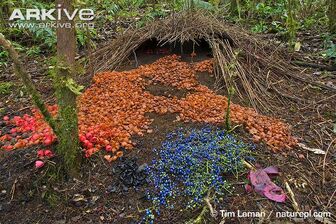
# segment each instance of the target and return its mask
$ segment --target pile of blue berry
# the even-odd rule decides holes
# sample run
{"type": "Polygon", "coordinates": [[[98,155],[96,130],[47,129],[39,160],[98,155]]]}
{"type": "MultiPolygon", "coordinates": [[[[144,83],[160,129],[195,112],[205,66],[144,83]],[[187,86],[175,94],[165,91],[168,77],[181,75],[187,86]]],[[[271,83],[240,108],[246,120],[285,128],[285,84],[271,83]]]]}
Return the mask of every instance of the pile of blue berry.
{"type": "MultiPolygon", "coordinates": [[[[228,133],[224,130],[211,126],[202,128],[185,130],[181,128],[172,133],[168,134],[160,149],[155,150],[158,159],[153,161],[151,165],[147,167],[150,182],[153,186],[152,190],[147,192],[148,197],[153,203],[153,207],[158,214],[161,206],[169,208],[175,207],[173,201],[179,197],[183,198],[183,203],[185,203],[185,208],[193,208],[202,205],[205,197],[210,189],[217,195],[224,195],[230,186],[229,182],[225,178],[222,174],[236,173],[242,171],[243,167],[242,160],[249,156],[249,152],[253,146],[244,143],[233,135],[228,133]]],[[[151,217],[154,215],[147,210],[147,212],[151,217]]]]}

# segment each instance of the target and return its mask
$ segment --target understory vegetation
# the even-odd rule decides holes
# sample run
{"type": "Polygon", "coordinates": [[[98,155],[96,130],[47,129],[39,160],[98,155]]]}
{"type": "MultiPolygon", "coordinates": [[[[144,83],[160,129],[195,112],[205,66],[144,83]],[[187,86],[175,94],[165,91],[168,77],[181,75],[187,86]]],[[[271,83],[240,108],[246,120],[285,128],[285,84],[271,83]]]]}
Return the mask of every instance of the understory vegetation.
{"type": "MultiPolygon", "coordinates": [[[[332,16],[328,17],[328,13],[331,9],[328,0],[306,0],[302,1],[294,0],[276,0],[278,1],[267,0],[260,2],[252,0],[237,1],[236,10],[232,10],[231,6],[235,0],[211,0],[207,2],[200,0],[176,0],[172,1],[142,0],[120,0],[116,1],[106,0],[93,1],[84,0],[82,1],[75,1],[74,7],[82,7],[94,9],[95,15],[95,27],[84,27],[76,29],[76,37],[79,48],[92,48],[101,37],[98,33],[103,30],[108,26],[112,28],[112,35],[122,32],[126,27],[125,21],[131,26],[140,27],[151,21],[165,17],[170,13],[185,10],[191,7],[210,10],[217,16],[245,26],[255,33],[274,33],[282,40],[289,43],[293,49],[299,49],[300,41],[297,36],[305,32],[311,32],[316,34],[323,40],[324,44],[322,49],[317,53],[328,59],[335,59],[335,32],[329,29],[332,16]]],[[[36,56],[40,54],[49,54],[55,51],[56,37],[54,28],[40,28],[37,26],[30,26],[26,29],[9,27],[6,21],[9,17],[11,11],[15,8],[41,8],[50,9],[56,6],[53,1],[30,0],[27,1],[19,0],[14,1],[1,1],[0,6],[3,12],[2,16],[2,33],[14,41],[16,49],[21,52],[25,52],[29,56],[36,56]]],[[[0,51],[0,63],[5,64],[8,57],[6,51],[0,51]]],[[[26,22],[18,20],[16,23],[21,24],[26,22]]]]}

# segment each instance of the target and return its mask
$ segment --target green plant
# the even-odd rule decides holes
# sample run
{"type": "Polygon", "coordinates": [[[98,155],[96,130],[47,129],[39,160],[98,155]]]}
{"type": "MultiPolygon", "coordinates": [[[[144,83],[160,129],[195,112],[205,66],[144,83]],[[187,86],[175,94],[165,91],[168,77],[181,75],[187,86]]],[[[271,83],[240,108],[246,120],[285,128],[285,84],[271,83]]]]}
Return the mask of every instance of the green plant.
{"type": "Polygon", "coordinates": [[[336,44],[332,43],[331,42],[330,46],[325,52],[324,56],[329,59],[334,58],[336,58],[336,44]]]}
{"type": "Polygon", "coordinates": [[[215,8],[211,3],[201,0],[184,0],[184,9],[195,8],[203,9],[208,10],[214,10],[215,8]]]}
{"type": "Polygon", "coordinates": [[[296,21],[295,14],[295,0],[288,0],[287,7],[288,17],[287,15],[286,25],[288,30],[289,44],[292,48],[293,47],[295,42],[298,25],[296,21]]]}
{"type": "Polygon", "coordinates": [[[38,56],[41,52],[41,50],[39,46],[33,46],[29,48],[28,49],[26,52],[27,56],[38,56]]]}
{"type": "Polygon", "coordinates": [[[262,21],[260,22],[254,26],[252,27],[251,31],[255,33],[262,33],[268,30],[268,26],[263,22],[262,21]]]}
{"type": "Polygon", "coordinates": [[[326,14],[327,8],[325,1],[317,0],[279,0],[275,1],[271,0],[258,1],[258,3],[254,0],[246,0],[241,2],[242,19],[248,25],[252,27],[251,30],[256,33],[269,32],[277,33],[288,38],[293,47],[297,39],[295,37],[298,30],[315,29],[322,30],[327,28],[328,22],[328,18],[326,14]]]}
{"type": "Polygon", "coordinates": [[[97,32],[96,29],[92,29],[86,28],[88,29],[77,29],[76,32],[76,36],[77,42],[79,46],[83,46],[87,45],[89,41],[93,38],[97,36],[97,32]]]}
{"type": "Polygon", "coordinates": [[[230,131],[231,129],[231,123],[230,112],[231,114],[230,106],[232,97],[234,94],[235,90],[233,86],[230,86],[228,92],[228,104],[226,112],[225,120],[225,124],[226,130],[230,131]]]}
{"type": "Polygon", "coordinates": [[[8,56],[9,56],[8,52],[3,50],[3,47],[0,47],[0,65],[7,65],[8,56]]]}
{"type": "MultiPolygon", "coordinates": [[[[335,37],[335,35],[323,35],[324,43],[324,50],[322,52],[322,56],[327,59],[336,59],[336,45],[333,41],[333,40],[335,37]]],[[[336,60],[335,63],[336,65],[336,60]]]]}
{"type": "Polygon", "coordinates": [[[0,82],[0,95],[6,95],[10,93],[12,86],[13,88],[13,83],[11,82],[0,82]]]}

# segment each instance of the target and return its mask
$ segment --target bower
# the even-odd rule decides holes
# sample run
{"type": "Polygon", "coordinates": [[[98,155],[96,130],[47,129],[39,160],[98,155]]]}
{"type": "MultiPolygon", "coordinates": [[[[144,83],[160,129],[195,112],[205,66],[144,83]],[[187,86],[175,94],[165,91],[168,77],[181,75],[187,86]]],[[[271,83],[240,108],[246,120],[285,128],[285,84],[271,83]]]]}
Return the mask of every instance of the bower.
{"type": "Polygon", "coordinates": [[[173,54],[189,55],[195,50],[213,58],[215,77],[224,89],[233,86],[236,90],[237,95],[257,110],[270,111],[281,104],[286,105],[288,100],[294,101],[300,98],[294,94],[298,87],[308,83],[314,83],[310,76],[304,74],[297,68],[289,63],[289,57],[285,49],[246,31],[233,24],[216,18],[207,12],[190,10],[171,15],[166,18],[150,23],[144,27],[127,31],[111,41],[91,55],[92,66],[95,72],[99,72],[117,69],[124,62],[132,58],[137,62],[134,64],[150,63],[152,60],[144,61],[143,54],[152,50],[167,52],[173,54]]]}

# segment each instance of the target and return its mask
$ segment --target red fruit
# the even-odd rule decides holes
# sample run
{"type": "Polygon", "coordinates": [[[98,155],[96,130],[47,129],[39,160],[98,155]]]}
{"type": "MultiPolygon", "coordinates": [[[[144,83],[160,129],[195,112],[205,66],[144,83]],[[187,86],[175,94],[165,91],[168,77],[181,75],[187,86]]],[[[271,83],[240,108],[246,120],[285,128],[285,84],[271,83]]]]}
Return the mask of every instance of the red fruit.
{"type": "Polygon", "coordinates": [[[90,140],[91,140],[93,136],[92,137],[92,132],[91,134],[90,132],[86,134],[86,138],[90,140]]]}
{"type": "Polygon", "coordinates": [[[11,134],[13,134],[17,132],[16,128],[12,128],[10,131],[11,134]]]}
{"type": "Polygon", "coordinates": [[[4,116],[3,119],[5,121],[9,121],[9,116],[4,116]]]}
{"type": "Polygon", "coordinates": [[[91,142],[96,143],[98,139],[96,137],[92,137],[92,138],[91,142]]]}
{"type": "Polygon", "coordinates": [[[105,149],[107,150],[105,151],[112,151],[112,147],[113,146],[107,145],[105,149]]]}
{"type": "Polygon", "coordinates": [[[93,144],[90,142],[85,146],[89,149],[92,149],[93,148],[93,144]]]}
{"type": "Polygon", "coordinates": [[[7,134],[3,136],[4,140],[10,141],[12,138],[9,134],[7,134]]]}
{"type": "Polygon", "coordinates": [[[51,138],[47,138],[44,142],[44,143],[46,146],[51,145],[52,141],[51,138]]]}
{"type": "Polygon", "coordinates": [[[80,135],[79,138],[80,142],[84,142],[86,139],[87,138],[83,135],[80,135]]]}
{"type": "Polygon", "coordinates": [[[40,138],[40,135],[38,134],[33,134],[30,139],[31,141],[35,141],[40,138]]]}
{"type": "Polygon", "coordinates": [[[37,157],[42,158],[43,158],[45,154],[44,151],[45,150],[38,150],[37,153],[37,157]]]}
{"type": "Polygon", "coordinates": [[[46,149],[48,150],[44,150],[44,155],[49,158],[53,157],[54,155],[54,153],[50,150],[46,149]]]}
{"type": "Polygon", "coordinates": [[[87,146],[90,142],[86,139],[83,141],[84,146],[87,146]]]}
{"type": "Polygon", "coordinates": [[[13,150],[15,148],[11,145],[8,145],[7,148],[8,151],[13,150]]]}

